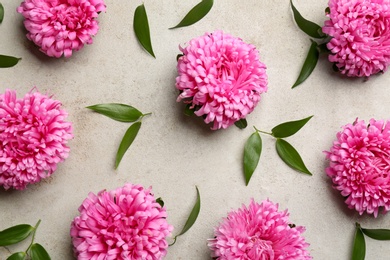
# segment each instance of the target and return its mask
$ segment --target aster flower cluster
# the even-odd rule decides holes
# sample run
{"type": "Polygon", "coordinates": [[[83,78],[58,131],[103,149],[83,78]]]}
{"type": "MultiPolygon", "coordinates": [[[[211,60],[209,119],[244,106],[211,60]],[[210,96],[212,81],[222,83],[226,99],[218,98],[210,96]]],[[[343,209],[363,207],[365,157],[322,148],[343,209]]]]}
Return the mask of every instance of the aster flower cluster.
{"type": "Polygon", "coordinates": [[[39,182],[41,179],[49,177],[56,169],[58,164],[68,157],[70,148],[67,145],[68,140],[73,138],[71,123],[66,121],[67,113],[62,109],[60,102],[38,92],[28,93],[21,99],[17,99],[15,91],[7,90],[5,93],[0,95],[0,185],[7,189],[11,188],[22,190],[26,188],[27,184],[39,182]]]}
{"type": "Polygon", "coordinates": [[[330,163],[326,170],[327,175],[332,179],[335,189],[339,190],[342,196],[346,198],[345,202],[349,208],[354,209],[361,215],[365,212],[369,214],[373,214],[376,218],[381,207],[386,212],[390,210],[390,177],[389,173],[390,163],[390,121],[385,121],[371,119],[368,125],[362,120],[357,120],[352,124],[348,124],[344,126],[342,131],[337,134],[337,138],[334,142],[330,150],[326,152],[326,156],[330,163]]]}

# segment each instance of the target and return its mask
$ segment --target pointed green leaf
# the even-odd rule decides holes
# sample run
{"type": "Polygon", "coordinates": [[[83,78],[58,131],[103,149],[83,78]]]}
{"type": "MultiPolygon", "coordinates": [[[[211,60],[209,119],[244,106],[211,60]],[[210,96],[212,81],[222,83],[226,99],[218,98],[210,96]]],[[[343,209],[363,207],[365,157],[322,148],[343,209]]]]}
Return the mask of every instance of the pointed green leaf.
{"type": "Polygon", "coordinates": [[[98,104],[86,107],[89,109],[106,116],[117,121],[124,122],[134,122],[136,121],[144,115],[140,112],[140,111],[133,107],[128,105],[116,103],[109,103],[105,104],[98,104]]]}
{"type": "Polygon", "coordinates": [[[240,119],[240,120],[235,122],[234,124],[240,129],[243,129],[247,127],[247,121],[244,117],[244,119],[240,119]]]}
{"type": "Polygon", "coordinates": [[[175,238],[182,235],[188,231],[193,225],[195,223],[200,211],[201,204],[200,195],[200,194],[197,186],[196,188],[197,194],[197,198],[194,206],[183,228],[179,234],[177,234],[175,238]]]}
{"type": "Polygon", "coordinates": [[[26,253],[24,252],[17,252],[13,254],[6,259],[8,260],[22,260],[26,259],[26,253]]]}
{"type": "Polygon", "coordinates": [[[190,116],[194,115],[195,109],[190,107],[193,105],[191,104],[187,104],[185,108],[184,113],[186,116],[190,116]]]}
{"type": "Polygon", "coordinates": [[[0,231],[0,246],[6,246],[14,244],[19,242],[27,238],[34,229],[35,228],[30,225],[26,224],[21,224],[6,229],[2,231],[0,231]]]}
{"type": "Polygon", "coordinates": [[[378,240],[390,240],[390,230],[388,229],[369,229],[361,228],[362,232],[369,237],[378,240]]]}
{"type": "Polygon", "coordinates": [[[271,131],[273,136],[277,138],[283,138],[291,136],[298,132],[313,116],[309,116],[309,117],[299,120],[295,121],[291,121],[280,124],[274,127],[271,131]]]}
{"type": "Polygon", "coordinates": [[[318,61],[319,57],[319,51],[317,47],[318,44],[315,42],[313,40],[305,61],[303,65],[300,73],[296,81],[292,87],[293,88],[294,88],[304,82],[310,75],[314,69],[318,61]]]}
{"type": "Polygon", "coordinates": [[[276,149],[279,156],[287,165],[296,170],[300,172],[305,173],[309,175],[313,175],[311,173],[306,167],[301,157],[294,147],[286,141],[282,139],[277,139],[276,142],[276,149]]]}
{"type": "Polygon", "coordinates": [[[312,22],[302,17],[302,16],[293,4],[292,0],[290,0],[291,6],[293,11],[294,19],[300,29],[304,32],[311,37],[316,38],[325,38],[326,36],[322,31],[321,27],[315,23],[312,22]]]}
{"type": "Polygon", "coordinates": [[[2,23],[4,16],[4,8],[2,4],[0,2],[0,23],[2,23]]]}
{"type": "Polygon", "coordinates": [[[364,260],[365,258],[366,249],[365,240],[364,236],[359,224],[357,222],[356,224],[355,236],[354,241],[352,255],[352,260],[364,260]]]}
{"type": "Polygon", "coordinates": [[[256,130],[249,138],[246,142],[244,148],[244,156],[243,160],[244,174],[246,185],[248,185],[251,178],[258,164],[260,157],[262,149],[262,141],[259,133],[256,130]]]}
{"type": "Polygon", "coordinates": [[[211,9],[213,5],[213,0],[202,0],[202,1],[192,8],[183,19],[182,19],[180,23],[173,27],[172,27],[168,29],[173,29],[188,26],[193,24],[197,22],[207,15],[207,14],[211,9]]]}
{"type": "Polygon", "coordinates": [[[136,137],[141,126],[141,122],[136,122],[129,127],[124,136],[121,142],[117,152],[116,159],[115,168],[117,168],[125,153],[133,142],[136,137]]]}
{"type": "Polygon", "coordinates": [[[161,197],[160,197],[156,199],[156,202],[162,207],[164,207],[164,202],[161,197]]]}
{"type": "Polygon", "coordinates": [[[145,50],[151,55],[155,58],[151,42],[149,26],[148,19],[144,3],[136,8],[134,16],[133,27],[135,34],[138,40],[145,50]]]}
{"type": "Polygon", "coordinates": [[[4,55],[0,55],[0,68],[7,68],[15,66],[21,59],[22,58],[18,58],[10,56],[4,55]]]}
{"type": "Polygon", "coordinates": [[[44,248],[43,246],[37,243],[36,243],[32,245],[30,249],[31,260],[49,260],[51,259],[48,253],[44,248]]]}

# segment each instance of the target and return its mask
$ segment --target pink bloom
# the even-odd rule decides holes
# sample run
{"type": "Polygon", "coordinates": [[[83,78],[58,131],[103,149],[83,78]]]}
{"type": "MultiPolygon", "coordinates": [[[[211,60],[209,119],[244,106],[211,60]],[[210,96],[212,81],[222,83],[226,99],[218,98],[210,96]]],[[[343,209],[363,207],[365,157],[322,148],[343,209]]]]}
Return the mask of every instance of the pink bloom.
{"type": "Polygon", "coordinates": [[[221,31],[216,31],[191,40],[187,47],[179,49],[184,53],[178,60],[177,68],[179,76],[176,79],[176,88],[181,91],[177,99],[178,102],[182,100],[190,106],[197,116],[203,116],[206,123],[212,123],[212,129],[215,130],[222,128],[226,128],[238,121],[245,118],[247,114],[251,113],[260,100],[260,94],[267,91],[267,85],[266,66],[260,62],[258,52],[254,46],[221,31]]]}
{"type": "Polygon", "coordinates": [[[5,94],[0,94],[0,184],[6,189],[12,188],[20,190],[25,189],[27,184],[39,182],[41,179],[49,177],[57,168],[57,164],[64,161],[68,156],[70,148],[66,145],[68,140],[73,138],[71,123],[65,121],[67,114],[61,107],[60,102],[38,92],[32,93],[28,93],[21,99],[16,99],[16,91],[6,90],[5,94]]]}
{"type": "Polygon", "coordinates": [[[327,45],[327,48],[332,52],[329,56],[329,61],[334,62],[341,73],[351,77],[367,77],[373,74],[386,70],[390,62],[390,0],[329,0],[330,15],[328,13],[329,20],[325,21],[323,32],[333,37],[327,45]]]}
{"type": "Polygon", "coordinates": [[[221,260],[269,260],[294,259],[299,260],[312,259],[307,250],[308,244],[301,235],[305,231],[305,227],[296,227],[289,222],[287,210],[283,211],[278,211],[278,205],[266,200],[259,204],[252,200],[248,208],[244,205],[236,211],[231,211],[228,215],[215,230],[215,239],[209,239],[208,247],[212,250],[212,257],[221,260]]]}
{"type": "Polygon", "coordinates": [[[339,132],[330,151],[325,154],[330,163],[326,171],[327,175],[332,179],[335,189],[339,190],[342,196],[346,197],[345,202],[349,208],[354,209],[361,215],[365,212],[372,214],[377,217],[379,208],[383,208],[385,213],[390,210],[390,177],[389,173],[390,167],[390,123],[371,119],[367,127],[363,120],[360,121],[356,120],[353,124],[348,124],[343,127],[343,131],[339,132]]]}
{"type": "Polygon", "coordinates": [[[107,260],[128,260],[132,259],[155,260],[161,259],[166,255],[168,244],[165,238],[172,233],[173,227],[168,224],[166,220],[167,215],[165,208],[161,207],[154,197],[151,193],[151,188],[145,189],[139,185],[126,184],[125,186],[108,192],[104,190],[97,195],[90,193],[79,208],[80,215],[75,218],[72,223],[70,233],[72,238],[75,255],[80,260],[102,259],[107,260]]]}
{"type": "Polygon", "coordinates": [[[70,57],[73,50],[79,51],[85,44],[93,44],[92,36],[96,35],[98,28],[98,23],[96,19],[100,12],[107,10],[103,0],[24,0],[16,10],[25,17],[24,25],[28,32],[26,37],[40,47],[40,50],[49,56],[58,58],[62,56],[70,57]]]}

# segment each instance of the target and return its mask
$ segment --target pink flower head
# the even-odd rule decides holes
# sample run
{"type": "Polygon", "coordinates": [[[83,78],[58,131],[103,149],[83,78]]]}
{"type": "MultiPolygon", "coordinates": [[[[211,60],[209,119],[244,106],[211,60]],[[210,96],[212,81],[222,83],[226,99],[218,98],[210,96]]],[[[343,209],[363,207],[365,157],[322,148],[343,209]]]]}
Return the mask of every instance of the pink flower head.
{"type": "Polygon", "coordinates": [[[361,215],[365,212],[372,214],[377,217],[379,208],[383,208],[385,212],[390,211],[390,123],[371,119],[368,125],[362,120],[357,120],[352,124],[348,124],[344,126],[342,131],[337,134],[337,140],[334,141],[330,151],[325,152],[330,164],[326,169],[327,175],[332,179],[335,189],[339,190],[346,199],[345,202],[349,208],[354,209],[361,215]]]}
{"type": "Polygon", "coordinates": [[[38,92],[32,93],[28,93],[21,99],[17,99],[15,91],[7,90],[5,93],[0,95],[0,185],[7,189],[12,188],[20,190],[25,189],[27,184],[39,182],[41,179],[49,177],[57,168],[57,164],[64,161],[69,155],[69,147],[66,145],[68,140],[73,138],[71,123],[65,121],[67,114],[61,107],[60,102],[38,92]]]}
{"type": "Polygon", "coordinates": [[[326,21],[322,30],[332,38],[326,47],[332,52],[329,56],[329,60],[335,64],[342,74],[352,77],[367,77],[378,72],[385,71],[390,63],[390,0],[329,0],[330,13],[327,15],[330,19],[326,21]]]}
{"type": "Polygon", "coordinates": [[[266,200],[259,204],[252,200],[248,208],[244,205],[236,211],[231,211],[228,215],[215,230],[215,239],[209,239],[208,247],[212,250],[212,257],[221,260],[273,260],[290,259],[303,260],[312,258],[307,250],[308,244],[301,235],[305,231],[305,227],[297,227],[289,223],[287,210],[283,211],[278,211],[278,205],[266,200]]]}
{"type": "Polygon", "coordinates": [[[190,109],[194,110],[197,116],[204,116],[204,122],[213,124],[211,129],[216,130],[222,128],[226,128],[238,121],[245,118],[247,114],[251,113],[260,100],[260,94],[267,91],[267,83],[266,66],[260,62],[258,52],[254,46],[221,31],[216,31],[191,40],[186,48],[179,47],[183,54],[178,60],[177,68],[179,76],[176,79],[176,88],[181,91],[177,99],[178,102],[182,100],[189,105],[190,109]]]}
{"type": "Polygon", "coordinates": [[[168,244],[165,238],[170,235],[173,227],[168,224],[166,220],[167,214],[165,208],[161,207],[154,197],[151,193],[151,188],[145,189],[139,185],[126,184],[125,186],[108,192],[104,190],[97,195],[90,193],[79,208],[80,216],[75,217],[72,223],[70,232],[72,239],[75,254],[78,260],[102,259],[107,260],[125,260],[130,259],[159,260],[166,256],[168,244]]]}
{"type": "Polygon", "coordinates": [[[73,50],[79,51],[85,44],[92,44],[93,41],[92,36],[96,35],[99,27],[96,19],[99,13],[106,10],[106,7],[103,0],[24,0],[16,10],[25,17],[24,25],[28,32],[26,37],[38,46],[42,52],[51,57],[55,57],[59,58],[63,55],[70,58],[73,50]]]}

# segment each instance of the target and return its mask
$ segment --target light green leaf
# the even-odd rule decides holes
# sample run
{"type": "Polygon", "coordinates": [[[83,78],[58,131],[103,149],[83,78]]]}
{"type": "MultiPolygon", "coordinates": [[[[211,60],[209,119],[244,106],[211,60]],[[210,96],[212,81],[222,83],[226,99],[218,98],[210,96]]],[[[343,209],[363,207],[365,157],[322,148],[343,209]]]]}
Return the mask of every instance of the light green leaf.
{"type": "Polygon", "coordinates": [[[354,241],[353,247],[352,256],[351,260],[364,260],[365,258],[366,249],[365,240],[364,236],[359,224],[357,223],[356,222],[356,227],[354,241]]]}
{"type": "Polygon", "coordinates": [[[30,225],[26,224],[21,224],[6,229],[2,231],[0,231],[0,246],[6,246],[14,244],[19,242],[27,238],[34,229],[35,228],[30,225]]]}
{"type": "Polygon", "coordinates": [[[22,260],[26,259],[26,253],[24,252],[17,252],[13,254],[6,259],[8,260],[22,260]]]}
{"type": "Polygon", "coordinates": [[[4,8],[2,4],[0,2],[0,23],[2,23],[4,16],[4,8]]]}
{"type": "Polygon", "coordinates": [[[390,230],[388,229],[369,229],[361,228],[362,232],[369,237],[378,240],[390,240],[390,230]]]}
{"type": "Polygon", "coordinates": [[[310,75],[314,69],[318,61],[319,57],[319,51],[317,47],[319,45],[315,42],[313,40],[305,61],[303,65],[300,73],[296,81],[292,87],[293,88],[294,88],[304,82],[310,75]]]}
{"type": "Polygon", "coordinates": [[[247,127],[247,121],[244,117],[244,119],[240,119],[240,120],[235,122],[234,124],[240,129],[243,129],[247,127]]]}
{"type": "Polygon", "coordinates": [[[89,109],[106,116],[117,121],[124,122],[134,122],[141,118],[143,115],[140,111],[133,107],[128,105],[116,103],[109,103],[105,104],[98,104],[86,107],[89,109]]]}
{"type": "Polygon", "coordinates": [[[0,55],[0,68],[7,68],[15,66],[21,59],[22,58],[18,58],[10,56],[4,55],[0,55]]]}
{"type": "Polygon", "coordinates": [[[155,58],[151,42],[149,26],[148,19],[144,3],[136,8],[134,16],[133,27],[135,34],[138,40],[145,50],[151,55],[155,58]]]}
{"type": "Polygon", "coordinates": [[[164,207],[164,202],[161,197],[160,197],[156,199],[156,202],[162,207],[164,207]]]}
{"type": "Polygon", "coordinates": [[[141,126],[141,122],[136,122],[129,127],[124,136],[121,142],[117,152],[116,159],[115,168],[117,168],[125,153],[133,142],[136,137],[141,126]]]}
{"type": "Polygon", "coordinates": [[[173,27],[172,27],[168,29],[173,29],[188,26],[193,24],[197,22],[207,15],[207,14],[211,9],[213,5],[214,0],[202,0],[202,1],[192,8],[187,14],[181,21],[180,23],[173,27]]]}
{"type": "Polygon", "coordinates": [[[271,131],[273,136],[277,138],[283,138],[291,136],[298,132],[313,116],[309,116],[309,117],[299,120],[295,121],[291,121],[280,124],[274,127],[271,131]]]}
{"type": "Polygon", "coordinates": [[[294,19],[300,29],[304,32],[311,37],[316,38],[325,38],[326,36],[322,31],[321,27],[315,23],[312,22],[302,17],[302,16],[293,4],[292,0],[290,0],[291,6],[293,11],[294,19]]]}
{"type": "Polygon", "coordinates": [[[30,249],[31,260],[51,260],[51,259],[48,253],[44,248],[43,246],[37,243],[36,243],[32,245],[30,249]]]}
{"type": "Polygon", "coordinates": [[[305,173],[309,175],[313,175],[311,173],[306,167],[301,157],[294,147],[286,141],[282,139],[277,139],[276,142],[276,149],[279,156],[287,165],[296,170],[300,172],[305,173]]]}
{"type": "Polygon", "coordinates": [[[249,137],[245,144],[244,151],[243,165],[244,169],[244,174],[246,185],[248,185],[251,178],[258,164],[260,157],[262,149],[262,140],[259,133],[256,131],[249,137]]]}
{"type": "Polygon", "coordinates": [[[188,231],[193,225],[195,223],[200,211],[201,203],[200,194],[197,186],[196,188],[197,194],[197,198],[194,206],[183,228],[180,233],[175,236],[175,241],[177,237],[182,235],[188,231]]]}

